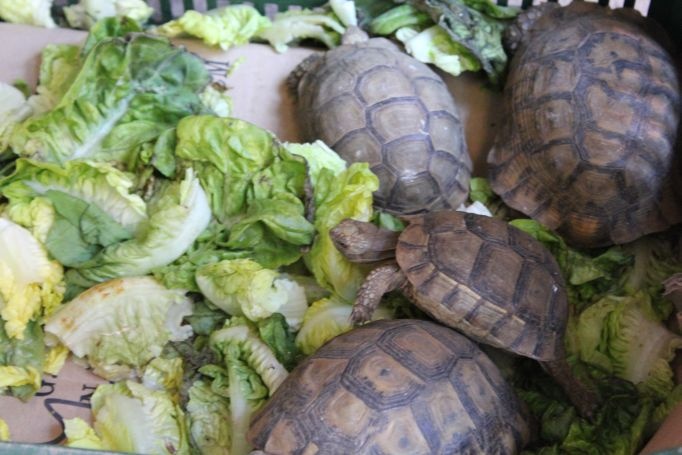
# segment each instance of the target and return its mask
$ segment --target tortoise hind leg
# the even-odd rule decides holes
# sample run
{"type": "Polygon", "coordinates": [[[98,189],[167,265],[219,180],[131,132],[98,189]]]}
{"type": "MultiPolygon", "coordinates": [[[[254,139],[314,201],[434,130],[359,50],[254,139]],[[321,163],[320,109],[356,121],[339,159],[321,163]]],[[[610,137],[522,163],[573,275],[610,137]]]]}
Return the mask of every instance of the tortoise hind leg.
{"type": "Polygon", "coordinates": [[[596,392],[592,390],[575,377],[568,363],[562,355],[558,360],[550,361],[540,362],[543,367],[563,389],[581,416],[589,420],[593,420],[595,412],[599,404],[600,400],[596,392]]]}
{"type": "Polygon", "coordinates": [[[379,304],[383,295],[402,286],[406,281],[406,277],[397,264],[393,263],[378,267],[370,272],[361,286],[358,291],[355,303],[350,318],[353,325],[368,322],[379,304]]]}

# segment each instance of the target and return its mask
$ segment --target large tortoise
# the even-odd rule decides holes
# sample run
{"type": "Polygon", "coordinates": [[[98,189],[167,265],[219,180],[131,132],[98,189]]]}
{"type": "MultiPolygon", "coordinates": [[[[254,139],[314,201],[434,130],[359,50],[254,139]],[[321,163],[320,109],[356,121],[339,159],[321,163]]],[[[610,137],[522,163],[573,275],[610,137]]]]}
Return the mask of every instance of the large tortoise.
{"type": "Polygon", "coordinates": [[[494,364],[474,343],[451,329],[426,321],[404,319],[373,322],[334,338],[295,368],[262,409],[254,415],[247,437],[252,445],[270,455],[293,454],[406,454],[415,455],[465,453],[505,454],[518,452],[529,439],[528,423],[521,404],[494,364]]]}
{"type": "Polygon", "coordinates": [[[351,29],[344,37],[344,44],[321,55],[315,54],[302,62],[288,80],[296,97],[303,137],[310,141],[321,139],[349,162],[368,162],[380,181],[379,189],[374,196],[374,205],[394,214],[412,214],[436,209],[457,208],[467,197],[472,164],[467,149],[462,123],[452,97],[443,80],[427,66],[399,50],[397,46],[383,38],[366,39],[359,29],[351,29]]]}
{"type": "Polygon", "coordinates": [[[347,219],[332,229],[331,236],[337,249],[353,262],[383,261],[370,272],[359,290],[351,317],[354,323],[367,322],[386,292],[399,289],[419,308],[441,323],[458,330],[475,340],[538,360],[562,387],[582,415],[590,417],[597,403],[596,394],[575,378],[566,360],[564,338],[568,315],[568,304],[563,278],[554,257],[540,242],[524,232],[499,219],[456,211],[441,211],[410,217],[408,226],[400,233],[378,228],[374,224],[347,219]]]}
{"type": "Polygon", "coordinates": [[[626,243],[646,234],[663,230],[682,219],[682,202],[673,188],[674,180],[679,179],[674,148],[680,117],[680,89],[675,66],[660,31],[631,9],[610,10],[588,2],[574,2],[566,7],[549,4],[527,10],[508,31],[508,47],[515,50],[504,91],[504,118],[493,148],[488,156],[489,176],[493,189],[507,204],[555,230],[575,246],[594,247],[626,243]]]}

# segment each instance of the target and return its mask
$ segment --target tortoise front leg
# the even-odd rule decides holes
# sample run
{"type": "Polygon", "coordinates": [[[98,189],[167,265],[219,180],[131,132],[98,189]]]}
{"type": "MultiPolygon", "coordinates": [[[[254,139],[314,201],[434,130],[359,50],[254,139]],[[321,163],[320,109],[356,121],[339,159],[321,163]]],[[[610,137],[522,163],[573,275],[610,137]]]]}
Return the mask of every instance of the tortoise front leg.
{"type": "Polygon", "coordinates": [[[563,355],[556,360],[540,362],[542,366],[564,390],[570,400],[577,409],[579,414],[583,417],[591,421],[594,419],[596,410],[600,403],[600,399],[597,393],[579,380],[573,373],[570,366],[563,355]]]}
{"type": "Polygon", "coordinates": [[[402,286],[406,281],[406,277],[397,264],[392,263],[375,268],[370,272],[358,291],[356,299],[350,318],[353,325],[361,324],[369,321],[373,313],[378,306],[383,295],[402,286]]]}

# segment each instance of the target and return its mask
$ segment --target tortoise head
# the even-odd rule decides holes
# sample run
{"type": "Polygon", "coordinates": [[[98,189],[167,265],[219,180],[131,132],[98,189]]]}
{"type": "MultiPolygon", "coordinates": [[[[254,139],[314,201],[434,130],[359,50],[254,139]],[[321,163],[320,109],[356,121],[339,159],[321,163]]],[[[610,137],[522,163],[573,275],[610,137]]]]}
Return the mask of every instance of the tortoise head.
{"type": "Polygon", "coordinates": [[[336,248],[350,261],[360,263],[375,262],[388,259],[395,257],[395,249],[398,237],[400,233],[380,228],[371,223],[349,219],[345,219],[330,231],[330,236],[336,248]]]}

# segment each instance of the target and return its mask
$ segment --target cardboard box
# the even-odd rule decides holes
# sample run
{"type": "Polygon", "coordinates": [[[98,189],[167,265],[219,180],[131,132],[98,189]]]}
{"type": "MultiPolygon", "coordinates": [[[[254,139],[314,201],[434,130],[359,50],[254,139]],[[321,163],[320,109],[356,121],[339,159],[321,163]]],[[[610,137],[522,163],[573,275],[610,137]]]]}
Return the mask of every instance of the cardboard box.
{"type": "MultiPolygon", "coordinates": [[[[283,82],[291,70],[314,50],[302,48],[291,48],[286,54],[277,54],[269,46],[254,44],[239,47],[225,52],[205,47],[197,42],[178,40],[177,42],[210,61],[231,62],[243,57],[243,63],[225,80],[234,102],[234,116],[252,122],[273,132],[283,141],[296,141],[300,139],[292,101],[283,82]]],[[[0,397],[0,418],[8,423],[14,444],[0,444],[0,452],[19,454],[84,453],[80,451],[62,449],[52,446],[37,446],[32,444],[59,444],[63,439],[63,419],[77,416],[90,421],[89,399],[96,386],[104,380],[69,361],[58,377],[45,376],[42,390],[27,404],[10,397],[0,397]]],[[[79,43],[86,37],[84,32],[60,29],[46,29],[0,23],[0,81],[9,83],[22,78],[33,88],[36,83],[40,52],[47,43],[79,43]]],[[[464,119],[467,139],[477,175],[483,175],[485,170],[485,156],[490,148],[499,113],[495,107],[499,101],[499,95],[485,88],[484,79],[468,74],[457,78],[444,77],[459,105],[464,119]]],[[[671,415],[642,453],[652,453],[659,450],[682,446],[682,405],[671,415]]]]}

